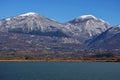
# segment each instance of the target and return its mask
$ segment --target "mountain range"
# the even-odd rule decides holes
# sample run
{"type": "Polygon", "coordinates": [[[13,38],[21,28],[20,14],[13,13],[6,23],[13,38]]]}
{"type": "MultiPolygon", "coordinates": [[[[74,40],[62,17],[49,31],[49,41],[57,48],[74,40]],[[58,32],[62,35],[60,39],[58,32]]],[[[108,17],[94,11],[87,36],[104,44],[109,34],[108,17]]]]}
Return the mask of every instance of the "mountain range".
{"type": "Polygon", "coordinates": [[[36,51],[38,54],[43,52],[44,53],[78,53],[79,51],[86,50],[100,50],[98,49],[107,50],[120,50],[120,43],[119,45],[120,37],[120,25],[114,26],[113,27],[108,23],[105,21],[101,19],[99,19],[92,15],[84,15],[76,18],[65,23],[60,23],[54,20],[50,19],[38,14],[33,12],[28,12],[30,13],[27,13],[16,16],[9,18],[1,19],[0,22],[0,53],[6,53],[6,51],[13,53],[23,53],[27,54],[26,53],[30,54],[36,51]]]}
{"type": "Polygon", "coordinates": [[[38,14],[36,13],[31,12],[24,14],[10,18],[5,19],[1,20],[0,21],[0,31],[5,32],[22,33],[28,34],[32,34],[46,36],[64,37],[67,37],[74,38],[82,42],[86,42],[84,41],[90,39],[94,36],[96,36],[100,34],[106,30],[110,27],[110,25],[104,21],[100,19],[98,19],[95,17],[91,15],[86,15],[79,17],[76,18],[72,20],[65,23],[62,23],[62,24],[58,22],[51,19],[49,19],[38,14]]]}

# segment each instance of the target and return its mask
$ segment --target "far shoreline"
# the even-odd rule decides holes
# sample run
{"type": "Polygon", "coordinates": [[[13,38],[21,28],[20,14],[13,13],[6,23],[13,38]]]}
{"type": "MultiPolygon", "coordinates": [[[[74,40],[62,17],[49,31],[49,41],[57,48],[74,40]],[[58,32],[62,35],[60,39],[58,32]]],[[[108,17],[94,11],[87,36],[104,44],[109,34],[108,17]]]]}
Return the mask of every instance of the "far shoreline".
{"type": "Polygon", "coordinates": [[[120,62],[120,61],[112,60],[0,60],[0,62],[120,62]]]}

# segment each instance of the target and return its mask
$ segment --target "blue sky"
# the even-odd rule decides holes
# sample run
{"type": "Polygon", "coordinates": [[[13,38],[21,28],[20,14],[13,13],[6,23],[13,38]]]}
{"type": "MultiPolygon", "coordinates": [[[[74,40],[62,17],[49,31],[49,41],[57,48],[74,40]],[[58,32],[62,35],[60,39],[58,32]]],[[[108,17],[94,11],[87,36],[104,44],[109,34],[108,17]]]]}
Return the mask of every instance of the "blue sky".
{"type": "Polygon", "coordinates": [[[60,22],[66,22],[74,18],[82,15],[91,14],[108,22],[112,25],[115,25],[120,24],[120,16],[119,18],[120,12],[120,0],[0,0],[0,19],[1,19],[18,15],[29,12],[35,12],[52,19],[54,19],[60,22]]]}

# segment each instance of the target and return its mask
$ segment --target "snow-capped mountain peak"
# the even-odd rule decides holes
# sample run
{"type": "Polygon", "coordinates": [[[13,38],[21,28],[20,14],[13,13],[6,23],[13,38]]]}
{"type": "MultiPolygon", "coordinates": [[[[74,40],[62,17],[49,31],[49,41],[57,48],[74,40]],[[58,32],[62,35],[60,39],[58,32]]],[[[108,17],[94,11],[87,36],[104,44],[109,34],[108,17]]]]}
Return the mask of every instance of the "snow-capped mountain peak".
{"type": "Polygon", "coordinates": [[[66,23],[67,24],[67,28],[70,28],[71,30],[71,35],[73,31],[75,33],[72,35],[79,37],[79,40],[84,41],[91,38],[100,34],[109,28],[110,26],[108,23],[100,19],[95,17],[96,16],[90,15],[85,15],[78,17],[66,23]],[[72,28],[71,26],[72,24],[72,28]]]}
{"type": "Polygon", "coordinates": [[[117,25],[117,27],[120,27],[120,25],[117,25]]]}
{"type": "Polygon", "coordinates": [[[86,19],[97,19],[95,16],[91,15],[85,15],[77,17],[77,19],[85,20],[86,19]]]}
{"type": "Polygon", "coordinates": [[[18,15],[21,16],[33,16],[37,14],[38,13],[31,12],[29,12],[24,14],[18,15]]]}
{"type": "Polygon", "coordinates": [[[10,18],[7,18],[4,20],[9,21],[10,21],[10,18]]]}

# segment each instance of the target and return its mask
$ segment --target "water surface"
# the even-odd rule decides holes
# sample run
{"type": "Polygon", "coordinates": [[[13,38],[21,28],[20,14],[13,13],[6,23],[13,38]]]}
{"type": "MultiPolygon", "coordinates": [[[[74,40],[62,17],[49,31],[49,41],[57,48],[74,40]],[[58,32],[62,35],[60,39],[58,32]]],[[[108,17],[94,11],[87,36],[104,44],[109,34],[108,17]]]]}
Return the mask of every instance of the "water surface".
{"type": "Polygon", "coordinates": [[[109,63],[95,62],[1,62],[0,65],[0,80],[120,80],[120,63],[113,63],[107,62],[109,63]]]}

